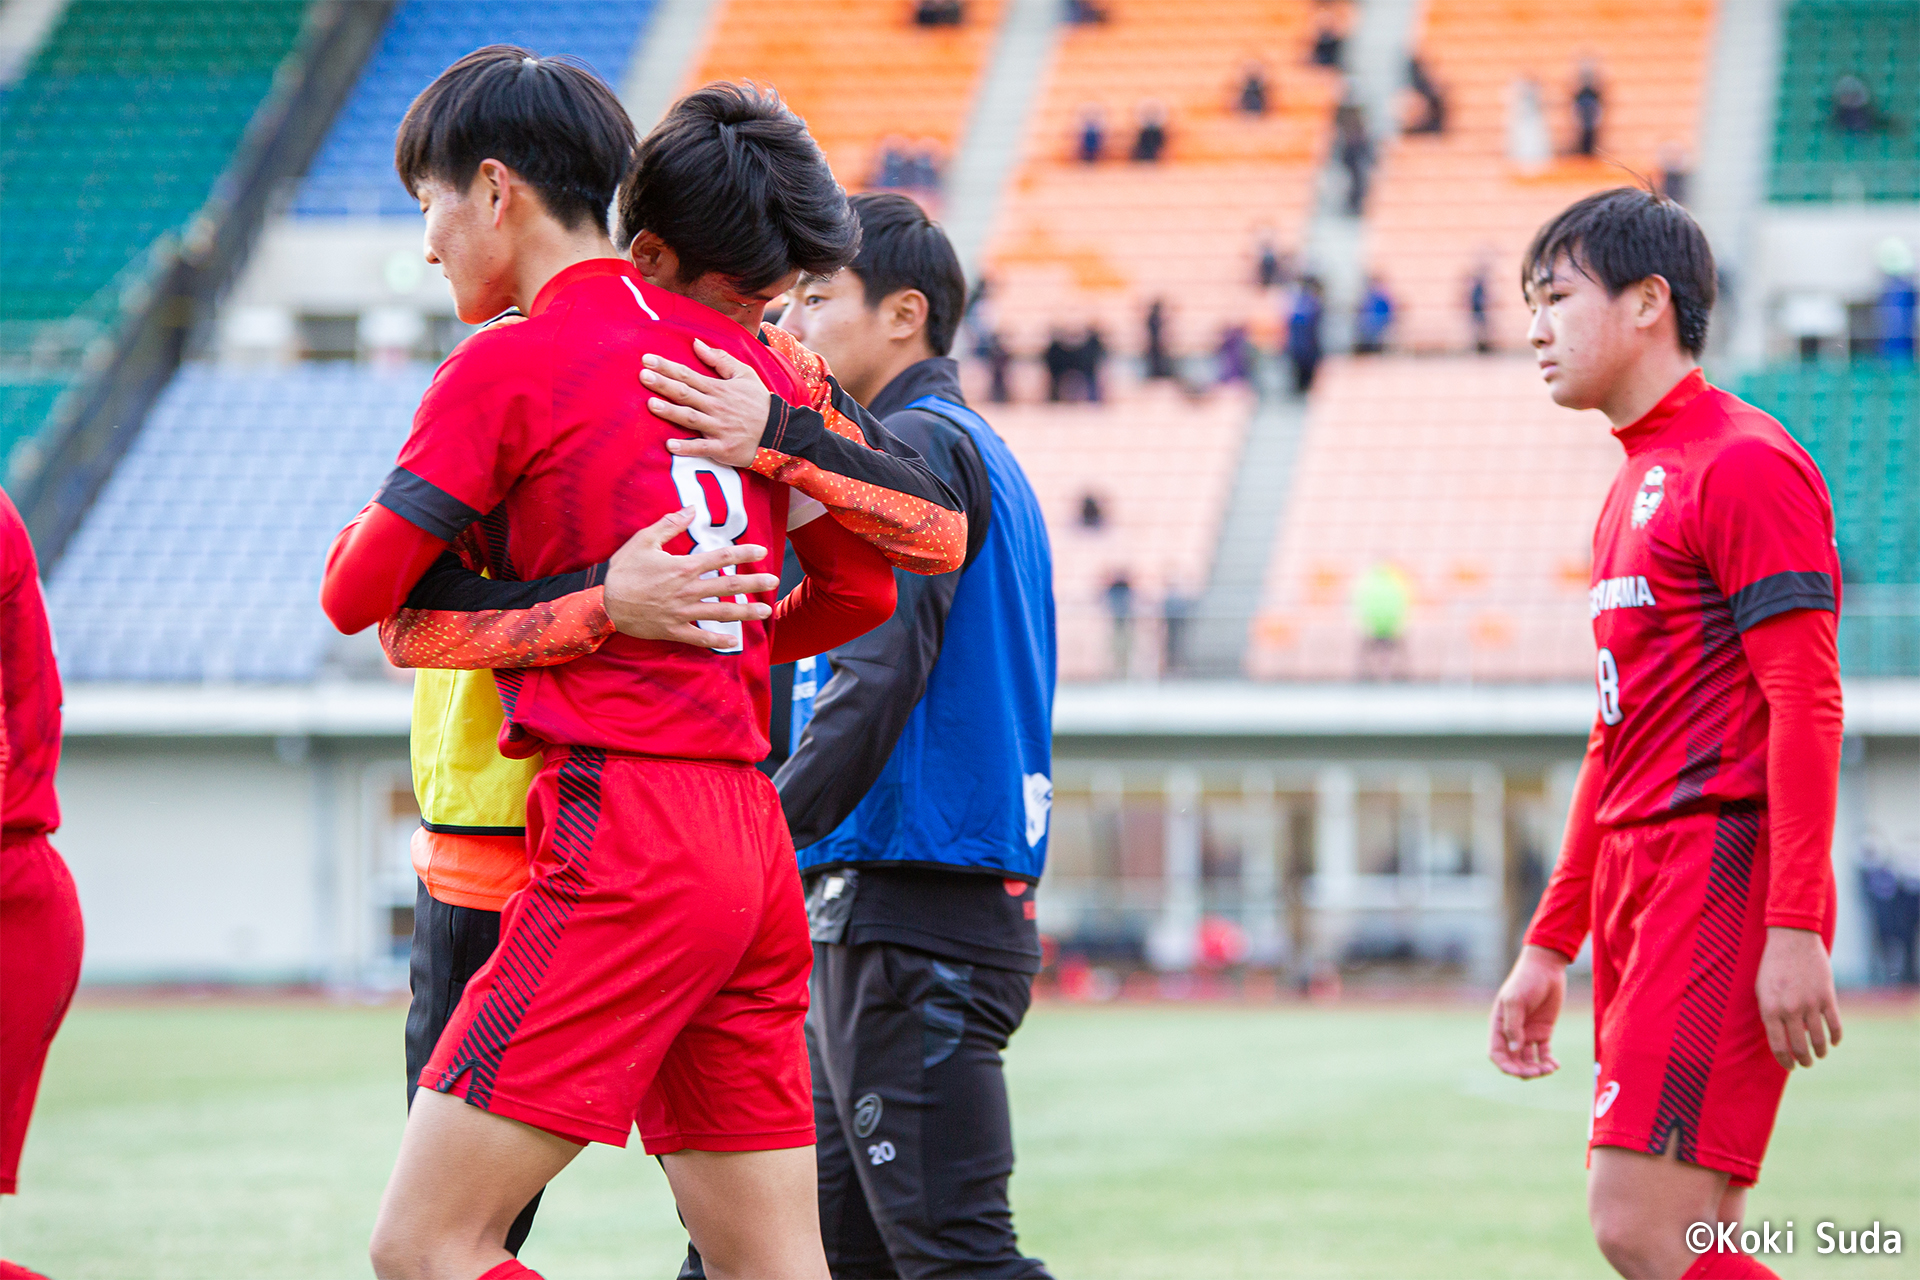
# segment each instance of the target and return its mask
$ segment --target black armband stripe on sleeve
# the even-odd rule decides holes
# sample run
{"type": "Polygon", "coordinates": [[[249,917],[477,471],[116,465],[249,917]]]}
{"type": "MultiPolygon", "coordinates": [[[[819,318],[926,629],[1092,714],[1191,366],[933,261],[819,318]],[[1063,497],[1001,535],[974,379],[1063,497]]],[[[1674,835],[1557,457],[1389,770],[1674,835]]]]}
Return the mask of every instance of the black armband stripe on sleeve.
{"type": "Polygon", "coordinates": [[[959,498],[931,471],[911,448],[889,436],[889,446],[885,451],[859,443],[828,429],[821,413],[809,407],[791,406],[777,445],[763,437],[763,445],[812,463],[822,470],[880,488],[916,497],[953,512],[964,510],[959,498]]]}
{"type": "Polygon", "coordinates": [[[396,466],[381,485],[373,500],[432,536],[451,542],[472,523],[481,518],[481,513],[406,468],[396,466]]]}
{"type": "Polygon", "coordinates": [[[1758,624],[1782,613],[1798,609],[1836,610],[1836,599],[1832,576],[1825,572],[1787,571],[1764,577],[1732,594],[1730,604],[1736,630],[1743,632],[1758,624]]]}
{"type": "Polygon", "coordinates": [[[503,581],[484,577],[465,566],[454,552],[443,553],[419,580],[405,601],[405,608],[451,612],[508,611],[524,610],[587,589],[605,581],[605,562],[574,572],[528,581],[503,581]]]}

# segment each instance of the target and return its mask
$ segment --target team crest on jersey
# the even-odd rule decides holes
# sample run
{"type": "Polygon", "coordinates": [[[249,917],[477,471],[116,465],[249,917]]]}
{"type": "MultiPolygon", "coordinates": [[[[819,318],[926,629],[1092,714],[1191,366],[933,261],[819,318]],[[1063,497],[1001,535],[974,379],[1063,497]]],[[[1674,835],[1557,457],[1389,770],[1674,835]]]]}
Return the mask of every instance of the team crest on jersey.
{"type": "Polygon", "coordinates": [[[1632,527],[1638,529],[1646,527],[1656,513],[1663,501],[1666,474],[1663,467],[1656,465],[1647,472],[1633,502],[1631,521],[1632,527]]]}

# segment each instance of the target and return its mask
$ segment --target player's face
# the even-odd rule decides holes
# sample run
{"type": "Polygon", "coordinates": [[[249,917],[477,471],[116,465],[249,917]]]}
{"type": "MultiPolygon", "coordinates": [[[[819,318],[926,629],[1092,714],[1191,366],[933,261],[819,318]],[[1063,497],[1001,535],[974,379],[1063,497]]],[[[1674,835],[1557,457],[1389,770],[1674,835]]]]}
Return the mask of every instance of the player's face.
{"type": "Polygon", "coordinates": [[[715,272],[705,273],[683,289],[676,291],[721,313],[753,333],[758,333],[767,307],[791,290],[801,274],[796,270],[771,285],[759,290],[742,290],[732,280],[715,272]]]}
{"type": "Polygon", "coordinates": [[[1566,256],[1560,257],[1549,275],[1534,281],[1527,299],[1532,318],[1527,335],[1553,401],[1566,408],[1584,409],[1597,407],[1604,403],[1634,355],[1636,293],[1631,288],[1611,298],[1605,286],[1578,271],[1566,256]]]}
{"type": "Polygon", "coordinates": [[[781,321],[781,327],[826,360],[844,388],[864,402],[881,388],[868,388],[871,371],[882,363],[890,346],[879,308],[867,306],[864,283],[851,271],[844,269],[829,277],[803,276],[781,321]]]}
{"type": "Polygon", "coordinates": [[[479,324],[514,305],[510,244],[497,214],[496,185],[484,168],[465,191],[434,178],[417,183],[417,193],[425,220],[424,249],[427,262],[441,266],[450,286],[459,319],[468,324],[479,324]]]}

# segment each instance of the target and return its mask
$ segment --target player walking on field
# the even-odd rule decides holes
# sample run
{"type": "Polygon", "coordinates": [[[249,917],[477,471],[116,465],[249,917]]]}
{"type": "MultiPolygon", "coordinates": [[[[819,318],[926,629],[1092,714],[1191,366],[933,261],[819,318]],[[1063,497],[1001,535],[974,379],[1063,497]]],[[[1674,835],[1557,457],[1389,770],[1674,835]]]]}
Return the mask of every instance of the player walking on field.
{"type": "MultiPolygon", "coordinates": [[[[46,837],[60,825],[54,782],[60,750],[62,692],[33,549],[19,514],[6,494],[0,491],[0,1195],[16,1194],[19,1162],[47,1053],[77,988],[83,945],[83,927],[75,885],[64,861],[46,837]]],[[[0,1280],[24,1280],[37,1274],[0,1259],[0,1280]]]]}
{"type": "Polygon", "coordinates": [[[1621,188],[1580,200],[1539,231],[1523,262],[1521,284],[1533,316],[1529,338],[1555,403],[1605,412],[1627,455],[1595,526],[1591,595],[1600,706],[1571,806],[1562,852],[1517,962],[1493,1004],[1490,1057],[1505,1073],[1531,1079],[1558,1069],[1549,1041],[1564,995],[1564,969],[1592,935],[1596,1073],[1589,1146],[1589,1217],[1600,1249],[1621,1275],[1649,1280],[1774,1276],[1754,1257],[1689,1248],[1692,1223],[1737,1223],[1757,1177],[1791,1066],[1811,1066],[1842,1034],[1829,961],[1836,898],[1830,856],[1843,722],[1836,638],[1841,583],[1831,499],[1815,463],[1774,419],[1707,382],[1698,366],[1715,292],[1715,267],[1705,236],[1683,208],[1649,192],[1621,188]]]}
{"type": "MultiPolygon", "coordinates": [[[[731,592],[742,613],[717,623],[731,643],[710,648],[623,635],[563,664],[501,674],[502,751],[545,758],[526,799],[531,880],[505,905],[497,951],[472,979],[424,1071],[373,1241],[380,1276],[499,1280],[531,1273],[502,1247],[515,1214],[590,1140],[622,1145],[634,1124],[663,1163],[689,1229],[723,1276],[824,1277],[814,1187],[810,1094],[802,1029],[810,951],[791,844],[771,785],[751,764],[767,754],[767,658],[802,635],[825,648],[886,618],[894,602],[888,561],[828,518],[793,534],[814,586],[767,617],[767,602],[731,592]]],[[[604,559],[638,527],[690,506],[695,545],[775,547],[792,516],[786,484],[714,458],[715,446],[679,435],[638,376],[643,354],[692,361],[698,338],[753,370],[761,385],[808,398],[791,364],[747,335],[802,268],[832,271],[853,255],[858,230],[823,161],[771,176],[747,205],[680,209],[676,217],[720,221],[737,232],[746,267],[720,275],[675,254],[669,230],[641,217],[631,262],[614,255],[602,215],[633,143],[630,126],[606,87],[578,70],[498,47],[463,58],[421,96],[401,128],[400,170],[424,206],[430,257],[444,265],[462,316],[475,320],[516,305],[528,319],[471,338],[437,373],[392,477],[328,563],[328,612],[350,630],[390,616],[449,544],[479,524],[485,566],[495,578],[567,574],[604,559]],[[707,283],[683,295],[654,285],[655,277],[707,283]]],[[[659,166],[754,168],[771,139],[805,133],[792,115],[734,89],[735,112],[718,103],[682,137],[641,156],[621,195],[623,217],[650,182],[684,188],[659,166]]]]}

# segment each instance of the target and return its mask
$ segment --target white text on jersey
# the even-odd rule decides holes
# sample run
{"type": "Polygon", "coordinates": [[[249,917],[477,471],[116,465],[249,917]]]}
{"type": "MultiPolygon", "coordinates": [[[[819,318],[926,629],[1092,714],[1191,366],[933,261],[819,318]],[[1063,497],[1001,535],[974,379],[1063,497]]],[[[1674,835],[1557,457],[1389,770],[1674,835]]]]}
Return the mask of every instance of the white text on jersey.
{"type": "Polygon", "coordinates": [[[1657,602],[1644,576],[1623,576],[1604,579],[1590,587],[1590,617],[1596,618],[1603,612],[1614,609],[1656,606],[1657,602]]]}

